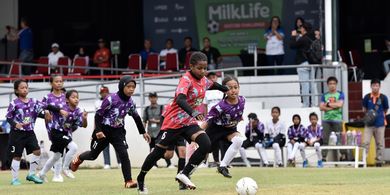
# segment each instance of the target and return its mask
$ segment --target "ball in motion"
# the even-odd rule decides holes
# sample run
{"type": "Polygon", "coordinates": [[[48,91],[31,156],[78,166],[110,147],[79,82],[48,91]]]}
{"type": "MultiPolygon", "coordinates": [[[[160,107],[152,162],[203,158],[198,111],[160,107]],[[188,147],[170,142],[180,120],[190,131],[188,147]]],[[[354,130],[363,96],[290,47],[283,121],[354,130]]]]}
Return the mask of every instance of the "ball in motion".
{"type": "Polygon", "coordinates": [[[252,178],[246,177],[242,177],[236,184],[236,190],[238,194],[239,195],[255,195],[258,189],[258,184],[257,186],[256,180],[255,182],[252,178]]]}

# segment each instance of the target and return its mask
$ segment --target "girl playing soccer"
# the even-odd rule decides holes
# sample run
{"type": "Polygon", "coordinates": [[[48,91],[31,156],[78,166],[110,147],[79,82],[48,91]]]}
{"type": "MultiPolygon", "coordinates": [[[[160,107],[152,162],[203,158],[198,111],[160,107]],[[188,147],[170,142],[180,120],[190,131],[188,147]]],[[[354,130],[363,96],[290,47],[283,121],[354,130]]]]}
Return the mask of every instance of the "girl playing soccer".
{"type": "Polygon", "coordinates": [[[300,143],[304,143],[306,136],[306,129],[301,123],[301,119],[300,115],[296,114],[292,116],[293,125],[289,126],[288,132],[288,136],[289,142],[287,143],[288,159],[288,166],[296,167],[295,166],[295,156],[300,144],[300,143]]]}
{"type": "Polygon", "coordinates": [[[17,97],[10,104],[8,108],[6,118],[11,127],[11,131],[9,137],[9,146],[10,152],[13,158],[11,166],[11,170],[13,178],[11,184],[12,185],[20,185],[21,183],[18,178],[18,174],[20,166],[20,162],[24,147],[26,148],[27,154],[33,153],[32,157],[30,160],[30,168],[26,180],[31,181],[37,184],[41,184],[44,182],[34,174],[38,166],[40,153],[40,149],[34,130],[35,121],[38,116],[43,110],[45,108],[54,112],[60,112],[62,116],[67,116],[66,112],[50,105],[45,105],[35,99],[27,98],[28,93],[29,91],[27,81],[23,80],[16,80],[14,83],[14,90],[17,97]]]}
{"type": "Polygon", "coordinates": [[[190,158],[189,161],[181,173],[177,174],[176,179],[183,183],[190,189],[195,189],[196,187],[187,176],[203,161],[210,148],[210,141],[208,136],[200,128],[197,123],[197,120],[203,120],[203,114],[197,111],[197,107],[201,106],[207,89],[217,89],[223,91],[227,91],[227,88],[222,86],[215,82],[210,81],[205,77],[207,66],[207,57],[202,52],[194,52],[190,58],[190,71],[187,72],[180,78],[178,86],[176,90],[174,101],[168,105],[165,113],[164,114],[164,119],[160,133],[161,133],[161,140],[156,145],[154,149],[146,158],[143,164],[140,172],[137,178],[139,193],[146,194],[147,192],[144,186],[144,180],[147,173],[161,157],[163,157],[166,150],[170,145],[174,144],[180,136],[184,137],[188,142],[195,141],[199,146],[199,147],[190,158]]]}
{"type": "Polygon", "coordinates": [[[306,143],[301,143],[299,148],[303,159],[304,159],[303,163],[303,167],[307,167],[308,165],[308,161],[306,158],[305,149],[306,145],[310,146],[314,146],[318,159],[317,166],[318,168],[322,168],[323,166],[321,150],[320,146],[323,144],[322,133],[323,131],[322,126],[317,123],[318,121],[318,115],[314,112],[309,114],[309,118],[311,123],[312,124],[308,126],[307,130],[306,139],[306,143]]]}
{"type": "MultiPolygon", "coordinates": [[[[64,83],[63,79],[61,75],[54,75],[50,77],[51,92],[43,98],[42,102],[47,105],[50,105],[62,108],[66,105],[66,100],[63,87],[64,83]]],[[[58,119],[61,118],[58,114],[50,112],[45,112],[45,118],[47,118],[46,123],[46,128],[50,139],[52,129],[59,129],[60,125],[58,119]]],[[[63,166],[61,157],[63,154],[64,150],[60,151],[53,151],[53,148],[49,149],[54,152],[54,156],[56,155],[60,155],[58,159],[54,164],[54,175],[52,179],[53,182],[64,182],[63,178],[61,175],[62,166],[63,166]]],[[[66,169],[63,170],[64,175],[70,178],[74,178],[74,175],[66,169]]],[[[57,157],[54,158],[57,159],[57,157]]]]}
{"type": "Polygon", "coordinates": [[[87,113],[82,111],[77,107],[79,102],[78,92],[75,90],[71,90],[66,93],[66,100],[67,104],[62,108],[69,113],[66,118],[62,117],[57,118],[58,115],[54,115],[53,121],[58,121],[58,128],[54,129],[51,129],[49,136],[52,142],[51,150],[54,154],[46,163],[44,167],[39,174],[41,179],[46,180],[46,174],[54,164],[60,159],[63,152],[66,147],[68,150],[64,158],[64,162],[63,169],[64,172],[69,172],[69,166],[71,161],[73,157],[76,153],[78,148],[76,144],[72,139],[72,132],[79,127],[87,127],[87,113]]]}
{"type": "Polygon", "coordinates": [[[111,143],[119,157],[122,164],[122,172],[125,183],[125,188],[133,188],[137,187],[137,183],[132,180],[130,162],[127,151],[128,147],[126,140],[126,131],[124,127],[124,119],[127,114],[133,117],[139,132],[148,143],[150,142],[150,136],[146,133],[141,119],[136,110],[136,106],[131,97],[133,94],[136,87],[136,81],[130,76],[123,76],[120,80],[118,86],[119,92],[108,95],[103,101],[100,107],[96,112],[95,117],[95,129],[92,135],[91,150],[84,152],[79,155],[72,161],[71,166],[72,171],[76,171],[81,163],[85,160],[95,160],[102,151],[111,143]]]}
{"type": "Polygon", "coordinates": [[[207,115],[206,120],[201,126],[202,129],[206,129],[206,133],[210,137],[212,149],[217,148],[220,141],[225,139],[232,143],[227,150],[217,170],[224,176],[230,178],[232,177],[228,171],[227,167],[233,159],[238,152],[242,145],[243,139],[240,134],[237,130],[237,124],[242,120],[242,116],[245,104],[245,99],[243,96],[239,96],[239,85],[238,81],[235,77],[231,76],[226,76],[222,82],[222,85],[226,85],[229,90],[226,93],[226,97],[217,104],[211,108],[207,115]]]}

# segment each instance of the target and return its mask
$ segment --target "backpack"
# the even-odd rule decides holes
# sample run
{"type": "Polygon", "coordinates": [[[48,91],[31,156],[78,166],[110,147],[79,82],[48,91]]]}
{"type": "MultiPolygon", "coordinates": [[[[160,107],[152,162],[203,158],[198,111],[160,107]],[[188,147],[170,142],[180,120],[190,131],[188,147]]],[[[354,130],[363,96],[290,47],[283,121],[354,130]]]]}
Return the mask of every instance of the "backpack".
{"type": "Polygon", "coordinates": [[[310,43],[311,43],[309,48],[306,52],[306,57],[310,65],[311,64],[322,64],[323,53],[321,40],[317,39],[313,40],[306,36],[310,41],[310,43]]]}

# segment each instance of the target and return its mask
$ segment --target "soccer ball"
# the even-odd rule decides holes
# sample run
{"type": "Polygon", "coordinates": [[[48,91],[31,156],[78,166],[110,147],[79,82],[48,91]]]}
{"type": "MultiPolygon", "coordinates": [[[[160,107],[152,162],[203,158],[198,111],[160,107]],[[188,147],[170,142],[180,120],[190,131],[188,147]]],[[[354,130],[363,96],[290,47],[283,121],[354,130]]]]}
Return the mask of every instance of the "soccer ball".
{"type": "Polygon", "coordinates": [[[217,21],[213,20],[209,20],[208,25],[208,32],[212,34],[214,34],[218,32],[219,32],[219,23],[217,21]]]}
{"type": "Polygon", "coordinates": [[[238,194],[239,195],[255,195],[258,189],[258,186],[256,182],[251,178],[247,177],[242,177],[236,184],[236,190],[238,194]]]}

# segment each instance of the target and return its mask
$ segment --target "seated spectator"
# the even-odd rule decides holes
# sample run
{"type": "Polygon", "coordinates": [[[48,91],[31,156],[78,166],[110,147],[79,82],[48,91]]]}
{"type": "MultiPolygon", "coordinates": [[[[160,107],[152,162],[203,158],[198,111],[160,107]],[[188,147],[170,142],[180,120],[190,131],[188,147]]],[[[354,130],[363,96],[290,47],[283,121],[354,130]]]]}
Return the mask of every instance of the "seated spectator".
{"type": "Polygon", "coordinates": [[[48,64],[51,65],[51,69],[57,72],[58,72],[58,68],[57,67],[59,58],[62,57],[64,57],[64,55],[59,49],[59,45],[58,43],[54,43],[51,46],[51,50],[53,51],[49,53],[48,58],[48,64]]]}
{"type": "Polygon", "coordinates": [[[73,61],[77,58],[79,57],[83,57],[86,59],[86,63],[88,66],[89,62],[89,56],[86,54],[85,49],[84,47],[80,47],[78,52],[79,53],[75,54],[73,61]]]}
{"type": "Polygon", "coordinates": [[[161,60],[160,67],[166,68],[165,67],[165,63],[166,65],[165,59],[166,61],[166,55],[169,53],[177,53],[177,49],[173,48],[173,44],[174,44],[173,40],[169,38],[169,39],[166,40],[166,45],[165,49],[161,50],[160,53],[160,62],[161,60]]]}
{"type": "Polygon", "coordinates": [[[323,145],[322,132],[323,130],[321,125],[317,123],[318,121],[318,116],[317,114],[313,112],[314,113],[310,113],[309,117],[311,125],[308,126],[305,141],[307,142],[304,142],[299,145],[299,149],[301,153],[303,161],[303,166],[304,168],[308,166],[308,161],[306,157],[305,148],[307,146],[311,146],[315,148],[316,154],[318,159],[317,164],[318,169],[323,167],[321,148],[319,147],[323,145]]]}
{"type": "Polygon", "coordinates": [[[200,51],[202,52],[207,56],[208,60],[208,69],[211,70],[218,69],[218,67],[221,63],[222,61],[222,57],[218,49],[214,47],[211,46],[211,42],[209,38],[208,37],[204,37],[203,40],[203,44],[204,48],[200,51]]]}
{"type": "MultiPolygon", "coordinates": [[[[111,55],[110,50],[104,45],[106,45],[104,40],[102,38],[98,40],[98,44],[99,48],[95,53],[93,59],[93,63],[96,64],[97,67],[104,68],[111,68],[110,59],[111,55]]],[[[109,74],[110,71],[109,70],[105,70],[104,72],[105,74],[109,74]]]]}
{"type": "Polygon", "coordinates": [[[144,49],[140,51],[141,58],[142,62],[142,69],[145,69],[146,67],[148,55],[151,53],[156,53],[156,52],[152,47],[152,43],[150,39],[145,39],[144,42],[144,49]]]}
{"type": "Polygon", "coordinates": [[[187,36],[187,37],[184,38],[184,47],[179,50],[179,62],[180,66],[182,66],[183,67],[185,63],[187,52],[191,52],[196,51],[198,50],[192,47],[192,38],[187,36]]]}

